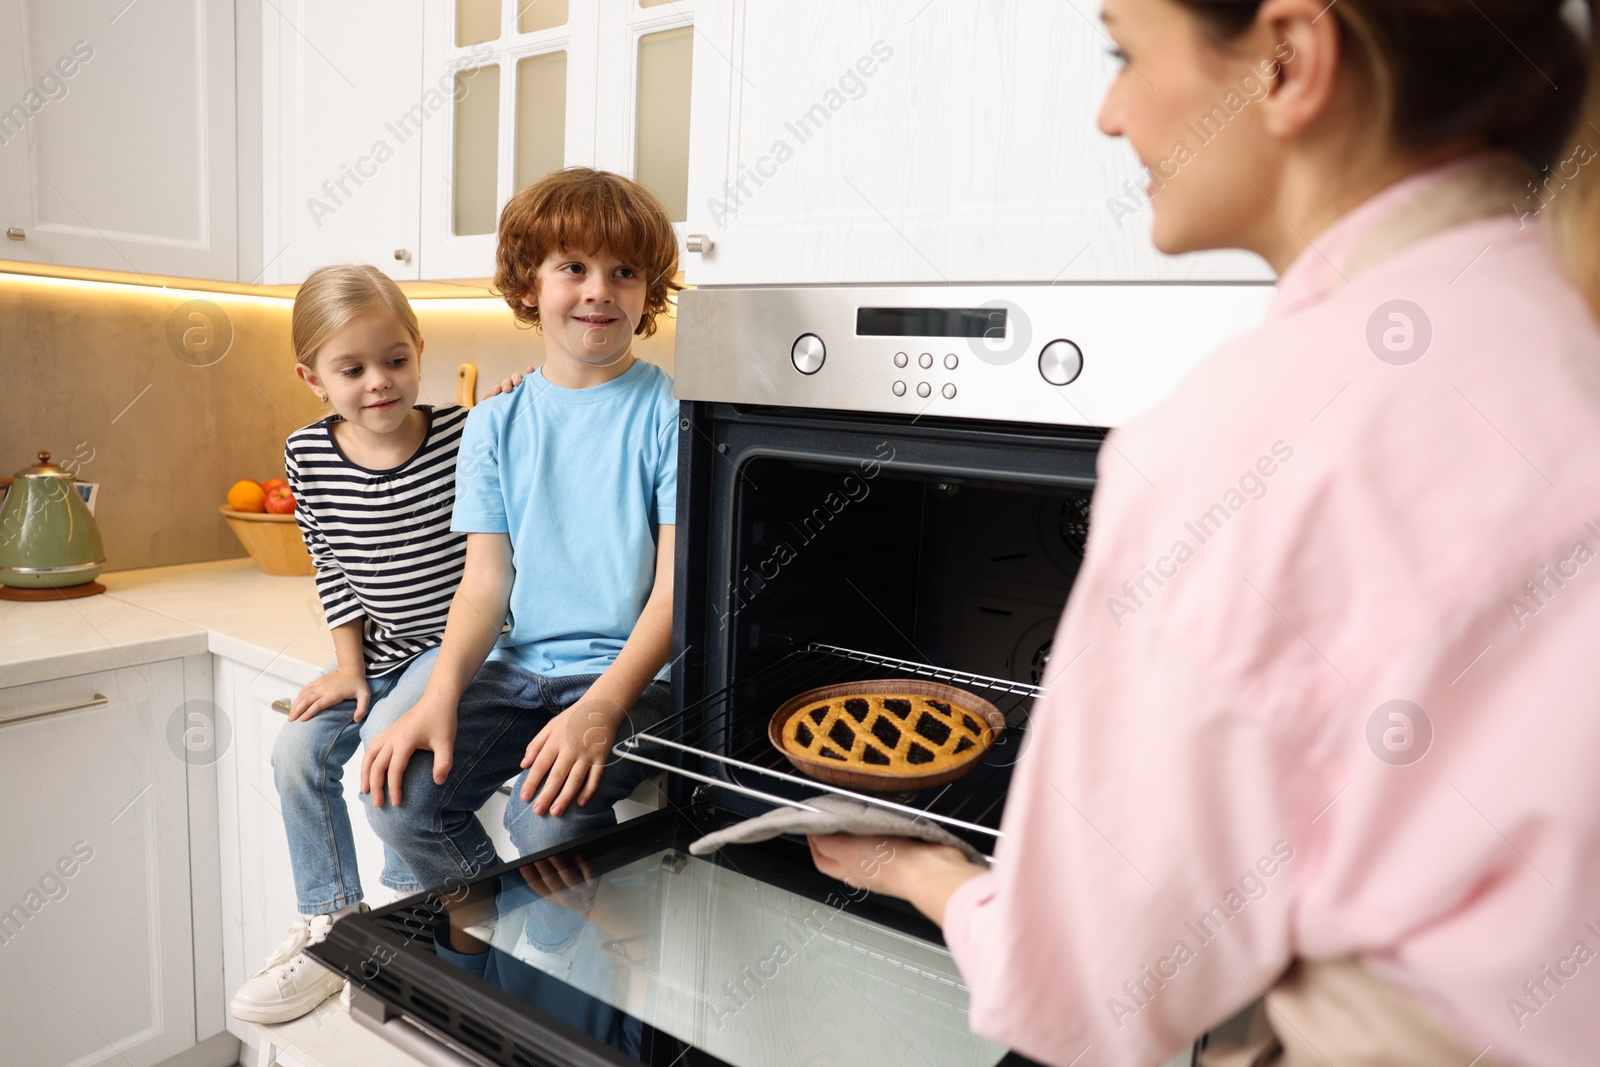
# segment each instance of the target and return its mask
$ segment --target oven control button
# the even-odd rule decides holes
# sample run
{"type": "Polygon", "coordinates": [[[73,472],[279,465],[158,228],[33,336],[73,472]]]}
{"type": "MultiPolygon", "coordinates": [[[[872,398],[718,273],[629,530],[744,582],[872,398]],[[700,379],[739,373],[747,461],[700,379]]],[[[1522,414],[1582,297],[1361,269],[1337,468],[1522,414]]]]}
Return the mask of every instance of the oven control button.
{"type": "Polygon", "coordinates": [[[919,397],[926,398],[930,396],[931,392],[931,386],[925,382],[917,384],[917,393],[919,397]]]}
{"type": "Polygon", "coordinates": [[[905,368],[908,363],[908,359],[907,354],[903,352],[899,352],[893,357],[894,365],[898,368],[905,368]]]}
{"type": "Polygon", "coordinates": [[[953,370],[957,368],[959,364],[959,359],[955,354],[951,353],[946,355],[944,359],[944,365],[946,369],[953,370]]]}
{"type": "Polygon", "coordinates": [[[816,334],[807,333],[802,335],[794,342],[791,353],[793,365],[800,373],[809,375],[817,372],[823,366],[826,356],[825,345],[816,334]]]}
{"type": "Polygon", "coordinates": [[[928,369],[932,367],[934,362],[933,357],[930,353],[924,353],[918,358],[919,366],[924,369],[928,369]]]}
{"type": "Polygon", "coordinates": [[[895,381],[892,386],[892,391],[895,396],[900,397],[905,395],[906,391],[906,384],[902,381],[895,381]]]}
{"type": "Polygon", "coordinates": [[[1039,371],[1046,381],[1053,385],[1064,386],[1076,380],[1082,372],[1084,363],[1082,353],[1078,346],[1069,340],[1057,339],[1047,344],[1041,352],[1039,359],[1039,371]]]}
{"type": "Polygon", "coordinates": [[[947,399],[953,399],[957,394],[957,389],[955,385],[947,383],[943,386],[942,395],[947,399]]]}

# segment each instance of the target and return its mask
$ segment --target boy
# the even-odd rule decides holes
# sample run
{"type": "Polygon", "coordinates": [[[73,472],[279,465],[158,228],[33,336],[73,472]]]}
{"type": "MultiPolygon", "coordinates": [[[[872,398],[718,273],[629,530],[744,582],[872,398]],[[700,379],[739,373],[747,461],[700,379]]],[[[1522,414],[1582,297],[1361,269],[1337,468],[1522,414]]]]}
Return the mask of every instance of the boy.
{"type": "Polygon", "coordinates": [[[547,361],[516,389],[473,408],[461,442],[452,529],[467,534],[465,567],[426,692],[409,711],[370,743],[361,770],[372,826],[427,886],[458,885],[497,860],[476,811],[519,767],[527,769],[505,812],[506,828],[524,856],[616,822],[611,807],[653,772],[647,766],[609,758],[615,740],[660,719],[668,709],[678,412],[669,376],[630,354],[633,335],[650,336],[675,284],[676,238],[660,201],[638,184],[613,174],[574,167],[548,176],[515,194],[502,213],[495,282],[519,321],[542,328],[547,361]]]}

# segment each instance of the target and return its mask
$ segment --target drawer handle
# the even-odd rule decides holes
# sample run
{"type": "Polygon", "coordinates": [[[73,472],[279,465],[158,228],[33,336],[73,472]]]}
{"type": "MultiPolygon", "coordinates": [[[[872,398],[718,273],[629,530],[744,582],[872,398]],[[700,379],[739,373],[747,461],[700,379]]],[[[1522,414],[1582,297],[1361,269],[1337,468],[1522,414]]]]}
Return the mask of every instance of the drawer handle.
{"type": "Polygon", "coordinates": [[[291,701],[286,698],[273,701],[271,705],[273,710],[287,716],[291,713],[292,709],[291,701]]]}
{"type": "Polygon", "coordinates": [[[96,693],[93,699],[55,708],[38,711],[0,720],[0,725],[8,726],[26,722],[36,721],[76,711],[105,706],[109,704],[109,700],[105,695],[96,693]]]}
{"type": "Polygon", "coordinates": [[[11,240],[21,242],[26,240],[26,232],[24,228],[18,227],[8,227],[6,231],[6,237],[11,240]]]}
{"type": "Polygon", "coordinates": [[[686,236],[685,246],[688,252],[699,254],[711,253],[715,246],[714,241],[709,235],[701,234],[690,234],[686,236]]]}

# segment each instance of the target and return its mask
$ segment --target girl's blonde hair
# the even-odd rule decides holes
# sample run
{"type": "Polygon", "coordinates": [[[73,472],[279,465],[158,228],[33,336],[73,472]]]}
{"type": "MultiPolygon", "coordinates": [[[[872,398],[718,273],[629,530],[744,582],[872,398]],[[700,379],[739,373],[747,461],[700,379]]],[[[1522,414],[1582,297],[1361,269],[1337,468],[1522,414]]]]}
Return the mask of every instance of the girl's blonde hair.
{"type": "Polygon", "coordinates": [[[291,325],[291,338],[297,362],[311,368],[318,351],[331,335],[355,318],[375,310],[387,310],[401,323],[420,350],[422,341],[416,316],[409,302],[393,280],[373,266],[344,264],[323,267],[313,271],[300,286],[293,305],[291,325]]]}

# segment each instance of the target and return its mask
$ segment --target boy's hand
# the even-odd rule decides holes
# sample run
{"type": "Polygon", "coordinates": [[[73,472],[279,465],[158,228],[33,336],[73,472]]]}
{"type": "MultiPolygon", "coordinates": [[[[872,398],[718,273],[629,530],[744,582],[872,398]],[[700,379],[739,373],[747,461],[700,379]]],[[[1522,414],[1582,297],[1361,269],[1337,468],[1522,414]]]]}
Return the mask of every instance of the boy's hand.
{"type": "Polygon", "coordinates": [[[364,673],[336,670],[319,677],[304,685],[292,702],[289,718],[290,722],[312,718],[322,710],[347,700],[356,701],[355,722],[361,722],[366,717],[370,696],[370,689],[364,673]]]}
{"type": "Polygon", "coordinates": [[[508,393],[516,388],[521,382],[526,374],[532,374],[537,367],[530,365],[523,373],[514,373],[499,384],[490,389],[484,398],[497,395],[503,392],[508,393]]]}
{"type": "Polygon", "coordinates": [[[532,803],[534,814],[561,816],[575,796],[579,805],[587,804],[596,791],[613,746],[617,729],[627,710],[603,698],[586,697],[549,721],[529,744],[520,766],[530,769],[520,792],[521,800],[532,803]],[[535,789],[541,780],[544,784],[535,800],[535,789]]]}
{"type": "Polygon", "coordinates": [[[401,804],[401,783],[410,758],[419,749],[433,752],[433,778],[436,785],[443,785],[452,766],[453,742],[457,724],[457,710],[455,704],[447,699],[433,698],[426,692],[422,699],[387,729],[374,738],[367,749],[361,766],[361,792],[371,794],[374,808],[383,806],[386,785],[392,807],[401,804]]]}

